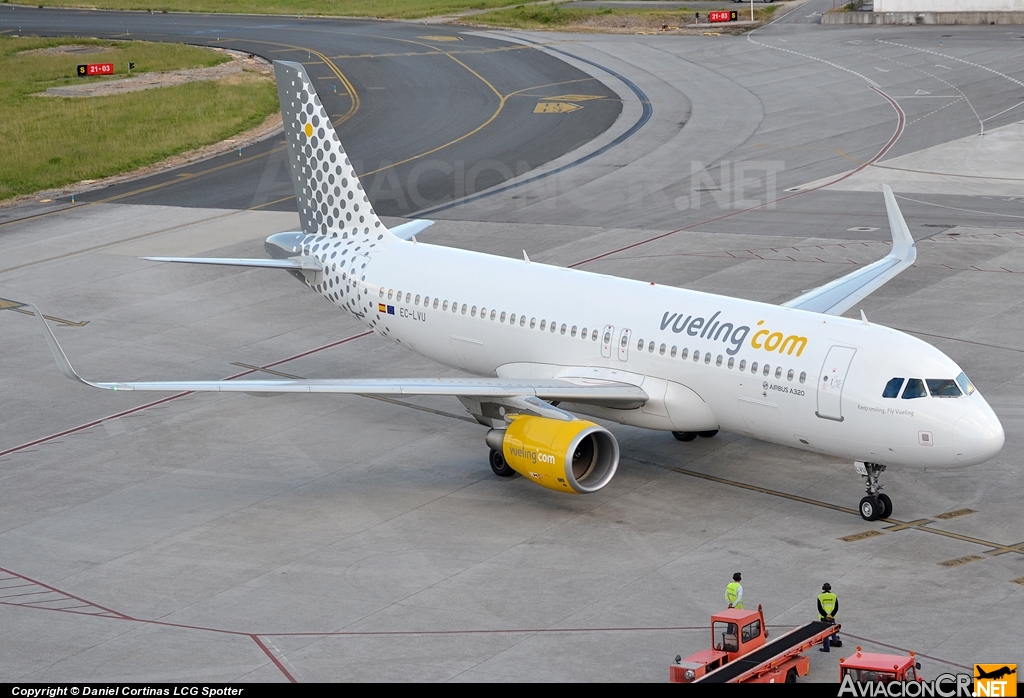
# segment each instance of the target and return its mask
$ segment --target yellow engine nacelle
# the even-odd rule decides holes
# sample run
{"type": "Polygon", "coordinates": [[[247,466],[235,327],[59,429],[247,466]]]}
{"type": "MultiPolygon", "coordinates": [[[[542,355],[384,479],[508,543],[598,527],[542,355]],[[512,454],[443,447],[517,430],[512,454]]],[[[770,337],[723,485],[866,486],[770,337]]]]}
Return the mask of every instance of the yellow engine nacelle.
{"type": "Polygon", "coordinates": [[[593,493],[604,487],[615,474],[619,460],[619,448],[612,434],[597,424],[582,420],[565,421],[524,415],[515,418],[505,431],[501,444],[504,457],[509,466],[535,483],[554,490],[572,493],[593,493]]]}

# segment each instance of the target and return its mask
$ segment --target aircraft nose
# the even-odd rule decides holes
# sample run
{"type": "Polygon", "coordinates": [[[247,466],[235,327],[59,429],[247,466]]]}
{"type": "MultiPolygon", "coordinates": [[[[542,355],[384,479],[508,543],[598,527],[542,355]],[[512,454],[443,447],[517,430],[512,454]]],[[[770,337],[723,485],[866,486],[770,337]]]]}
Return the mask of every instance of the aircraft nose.
{"type": "Polygon", "coordinates": [[[265,248],[267,252],[272,258],[279,259],[286,259],[301,254],[305,235],[297,232],[284,232],[269,236],[265,241],[265,248]]]}
{"type": "Polygon", "coordinates": [[[979,408],[972,410],[955,422],[953,426],[953,446],[959,460],[963,463],[972,465],[985,462],[1000,452],[1004,444],[1004,430],[997,416],[986,404],[985,409],[979,408]]]}

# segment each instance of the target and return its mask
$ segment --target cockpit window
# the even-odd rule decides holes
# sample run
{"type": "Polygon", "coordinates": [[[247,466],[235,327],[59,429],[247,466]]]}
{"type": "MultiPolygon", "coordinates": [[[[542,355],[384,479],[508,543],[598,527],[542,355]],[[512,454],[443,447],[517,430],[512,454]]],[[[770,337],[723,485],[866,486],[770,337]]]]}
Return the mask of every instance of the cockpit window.
{"type": "Polygon", "coordinates": [[[883,398],[894,398],[898,397],[900,389],[903,385],[905,379],[897,377],[898,378],[892,378],[886,385],[882,395],[883,398]]]}
{"type": "Polygon", "coordinates": [[[924,383],[921,379],[913,378],[908,380],[902,395],[902,399],[911,399],[925,397],[927,396],[924,383]]]}
{"type": "Polygon", "coordinates": [[[961,397],[961,392],[955,380],[947,379],[926,379],[928,389],[932,397],[961,397]]]}
{"type": "Polygon", "coordinates": [[[962,372],[957,376],[956,381],[964,394],[969,395],[975,391],[975,388],[964,372],[962,372]]]}

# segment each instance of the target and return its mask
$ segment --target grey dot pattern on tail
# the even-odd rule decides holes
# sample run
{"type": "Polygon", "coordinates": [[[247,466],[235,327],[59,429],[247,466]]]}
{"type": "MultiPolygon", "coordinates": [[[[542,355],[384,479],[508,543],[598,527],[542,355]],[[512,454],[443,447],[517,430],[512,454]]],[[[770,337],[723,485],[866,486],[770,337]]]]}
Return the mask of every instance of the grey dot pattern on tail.
{"type": "Polygon", "coordinates": [[[380,240],[385,228],[377,217],[324,108],[304,70],[298,65],[283,65],[279,63],[276,68],[284,122],[291,158],[298,209],[304,233],[363,241],[380,240]]]}

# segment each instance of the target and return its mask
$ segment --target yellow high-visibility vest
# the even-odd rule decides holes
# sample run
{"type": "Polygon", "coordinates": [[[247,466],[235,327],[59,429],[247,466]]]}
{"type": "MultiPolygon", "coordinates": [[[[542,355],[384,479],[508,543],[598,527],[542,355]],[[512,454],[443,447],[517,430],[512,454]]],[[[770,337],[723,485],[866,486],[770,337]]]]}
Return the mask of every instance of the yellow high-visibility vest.
{"type": "MultiPolygon", "coordinates": [[[[828,592],[824,592],[818,595],[818,600],[822,608],[826,613],[827,615],[831,616],[835,610],[837,602],[837,597],[834,593],[828,592]]],[[[825,620],[825,617],[819,615],[821,620],[825,620]]]]}
{"type": "Polygon", "coordinates": [[[741,585],[737,582],[730,582],[726,588],[726,598],[729,604],[738,609],[743,609],[742,601],[738,601],[741,585]]]}

